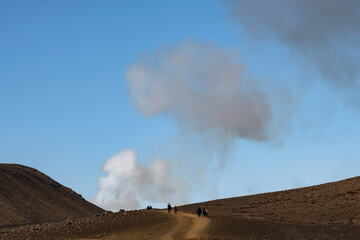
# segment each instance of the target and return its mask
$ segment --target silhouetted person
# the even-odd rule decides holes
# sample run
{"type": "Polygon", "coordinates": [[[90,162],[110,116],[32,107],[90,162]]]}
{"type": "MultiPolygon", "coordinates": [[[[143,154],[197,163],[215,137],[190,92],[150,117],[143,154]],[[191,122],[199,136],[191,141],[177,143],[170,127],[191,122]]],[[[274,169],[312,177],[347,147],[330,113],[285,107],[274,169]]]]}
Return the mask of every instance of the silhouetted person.
{"type": "Polygon", "coordinates": [[[200,206],[197,210],[197,213],[200,218],[201,213],[201,209],[200,206]]]}
{"type": "Polygon", "coordinates": [[[175,206],[174,211],[175,209],[175,215],[177,213],[178,209],[176,205],[175,206]]]}
{"type": "Polygon", "coordinates": [[[171,213],[171,206],[169,202],[167,208],[168,206],[168,213],[171,213]]]}
{"type": "Polygon", "coordinates": [[[150,204],[149,209],[152,210],[152,206],[150,204]]]}
{"type": "Polygon", "coordinates": [[[147,210],[149,211],[150,210],[150,206],[147,206],[147,210]]]}
{"type": "Polygon", "coordinates": [[[206,208],[203,208],[203,213],[204,217],[207,216],[207,212],[206,208]]]}

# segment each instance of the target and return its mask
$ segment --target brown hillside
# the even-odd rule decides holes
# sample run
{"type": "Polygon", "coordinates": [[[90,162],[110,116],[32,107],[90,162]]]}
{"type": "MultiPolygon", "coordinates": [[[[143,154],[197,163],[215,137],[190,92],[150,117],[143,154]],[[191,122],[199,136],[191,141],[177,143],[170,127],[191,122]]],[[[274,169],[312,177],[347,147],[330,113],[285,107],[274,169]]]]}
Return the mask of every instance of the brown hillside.
{"type": "Polygon", "coordinates": [[[216,200],[205,202],[180,206],[177,214],[157,210],[151,211],[144,210],[138,211],[123,211],[116,213],[107,212],[90,217],[59,222],[0,227],[0,239],[147,239],[151,240],[166,239],[254,239],[262,240],[305,239],[318,239],[337,240],[341,239],[358,240],[360,235],[360,177],[304,188],[240,197],[216,200]],[[199,206],[209,209],[209,217],[199,217],[193,214],[199,206]]]}
{"type": "Polygon", "coordinates": [[[33,168],[15,164],[0,164],[0,207],[1,211],[0,218],[0,226],[22,224],[47,222],[50,221],[60,221],[69,218],[80,218],[104,212],[102,209],[88,202],[80,195],[68,188],[60,184],[44,174],[33,168]]]}
{"type": "Polygon", "coordinates": [[[212,230],[213,236],[224,237],[228,233],[230,238],[248,233],[250,237],[258,238],[265,235],[272,236],[276,231],[280,239],[286,239],[285,237],[300,239],[308,237],[314,237],[322,239],[360,239],[360,177],[356,177],[340,181],[314,186],[296,189],[239,197],[217,200],[187,205],[182,207],[183,211],[194,212],[198,206],[205,207],[209,210],[209,214],[214,220],[214,224],[212,230]],[[255,235],[256,231],[259,235],[255,235]]]}

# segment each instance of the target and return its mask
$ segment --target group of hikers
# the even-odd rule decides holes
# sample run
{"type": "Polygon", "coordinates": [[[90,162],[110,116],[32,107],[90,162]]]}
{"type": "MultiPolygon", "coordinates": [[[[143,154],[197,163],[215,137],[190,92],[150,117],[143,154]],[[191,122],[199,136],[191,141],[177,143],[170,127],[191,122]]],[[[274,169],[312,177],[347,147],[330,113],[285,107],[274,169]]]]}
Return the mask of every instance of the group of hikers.
{"type": "MultiPolygon", "coordinates": [[[[167,207],[168,209],[168,213],[172,213],[171,212],[172,207],[170,203],[169,202],[167,207]]],[[[175,205],[174,209],[175,213],[176,215],[178,210],[178,209],[179,208],[175,205]]]]}
{"type": "Polygon", "coordinates": [[[152,206],[150,205],[148,205],[147,208],[148,211],[151,211],[152,210],[152,206]]]}
{"type": "MultiPolygon", "coordinates": [[[[200,218],[202,212],[203,214],[204,217],[208,216],[208,210],[204,207],[202,211],[200,207],[197,209],[197,213],[200,218]]],[[[170,203],[169,202],[167,206],[168,212],[169,213],[171,213],[172,207],[170,203]]],[[[175,214],[177,213],[178,209],[178,208],[176,205],[174,208],[175,214]]]]}
{"type": "Polygon", "coordinates": [[[207,216],[208,216],[208,210],[204,207],[202,211],[200,207],[197,209],[197,213],[200,218],[202,212],[204,217],[207,216]]]}

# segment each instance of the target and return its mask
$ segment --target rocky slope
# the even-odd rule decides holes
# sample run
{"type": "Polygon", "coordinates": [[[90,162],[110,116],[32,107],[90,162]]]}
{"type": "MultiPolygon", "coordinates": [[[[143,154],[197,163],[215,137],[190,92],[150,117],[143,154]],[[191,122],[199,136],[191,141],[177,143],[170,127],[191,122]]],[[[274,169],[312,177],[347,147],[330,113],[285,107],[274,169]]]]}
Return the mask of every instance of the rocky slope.
{"type": "MultiPolygon", "coordinates": [[[[360,233],[360,177],[352,178],[341,181],[303,188],[247,196],[216,200],[180,206],[177,215],[158,210],[122,211],[116,213],[104,212],[84,200],[80,196],[33,169],[17,165],[7,166],[7,183],[4,183],[3,170],[0,170],[0,185],[3,191],[4,185],[12,186],[12,190],[7,189],[5,192],[13,199],[22,199],[26,205],[33,201],[40,202],[47,198],[44,204],[51,202],[55,206],[33,208],[33,214],[39,217],[38,208],[48,213],[47,207],[53,211],[67,206],[65,199],[80,199],[77,208],[95,207],[97,214],[86,217],[72,216],[70,212],[64,210],[62,217],[67,219],[62,221],[55,220],[34,224],[25,224],[18,226],[0,226],[0,239],[147,239],[151,240],[166,239],[170,236],[174,239],[182,239],[194,224],[192,219],[188,222],[181,222],[179,217],[184,213],[194,213],[198,207],[206,207],[209,211],[208,221],[210,224],[202,232],[209,237],[195,239],[272,239],[276,240],[289,239],[327,239],[331,240],[346,239],[359,239],[360,233]],[[41,193],[34,194],[35,188],[26,194],[24,193],[36,185],[40,185],[41,193]],[[11,171],[16,177],[9,175],[9,168],[15,168],[11,171]],[[56,202],[55,197],[60,198],[59,202],[56,202]]],[[[13,212],[18,218],[22,216],[15,212],[16,207],[8,202],[5,209],[2,213],[9,217],[13,212]]],[[[206,218],[194,216],[199,223],[206,218]]],[[[4,202],[3,194],[0,199],[0,205],[4,202]]],[[[69,201],[71,206],[75,205],[74,201],[69,201]]],[[[88,215],[91,211],[85,211],[88,215]]]]}
{"type": "Polygon", "coordinates": [[[90,216],[104,212],[104,210],[88,202],[78,194],[35,169],[17,164],[0,164],[0,207],[1,211],[0,218],[0,226],[35,223],[39,223],[53,221],[59,221],[71,218],[78,218],[90,216]]]}
{"type": "Polygon", "coordinates": [[[217,200],[183,206],[181,209],[188,212],[194,212],[199,206],[208,208],[209,214],[214,220],[214,225],[212,229],[212,236],[221,239],[226,235],[231,239],[241,235],[246,239],[245,236],[256,238],[266,236],[270,239],[307,239],[311,238],[318,239],[360,239],[360,177],[354,178],[308,187],[276,192],[224,199],[217,200]]]}

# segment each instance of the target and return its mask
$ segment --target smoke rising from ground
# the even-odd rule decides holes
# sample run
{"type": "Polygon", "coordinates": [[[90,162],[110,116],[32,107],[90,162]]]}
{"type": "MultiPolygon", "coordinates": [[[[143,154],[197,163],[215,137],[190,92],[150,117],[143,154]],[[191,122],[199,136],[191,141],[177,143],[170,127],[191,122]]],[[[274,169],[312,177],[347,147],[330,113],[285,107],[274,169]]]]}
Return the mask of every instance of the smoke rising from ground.
{"type": "Polygon", "coordinates": [[[182,179],[174,177],[169,162],[159,159],[155,159],[152,164],[148,166],[142,165],[136,162],[136,153],[132,150],[123,150],[106,161],[102,167],[102,171],[108,175],[99,179],[99,184],[97,196],[91,200],[93,203],[105,209],[116,211],[120,209],[137,209],[143,201],[152,202],[154,203],[174,200],[185,201],[187,188],[182,179]]]}
{"type": "Polygon", "coordinates": [[[243,138],[258,141],[265,141],[269,139],[268,131],[272,118],[271,106],[265,93],[259,84],[246,74],[245,69],[239,59],[239,52],[234,49],[222,49],[215,45],[204,43],[187,41],[175,47],[163,47],[157,50],[153,56],[145,55],[137,62],[128,67],[126,75],[131,97],[140,111],[147,116],[152,116],[160,113],[171,116],[181,124],[186,126],[191,130],[201,133],[211,131],[215,132],[219,135],[234,138],[243,138]]]}
{"type": "Polygon", "coordinates": [[[245,26],[248,32],[257,38],[270,39],[276,39],[287,44],[295,53],[300,54],[312,65],[313,65],[328,79],[338,86],[347,87],[357,86],[359,82],[360,56],[360,1],[354,0],[346,0],[342,1],[334,0],[319,0],[315,1],[307,0],[276,0],[272,1],[262,0],[255,1],[251,0],[229,0],[224,2],[231,12],[234,19],[245,26]]]}
{"type": "MultiPolygon", "coordinates": [[[[264,84],[250,76],[241,61],[239,52],[235,49],[224,49],[215,44],[186,41],[176,46],[163,46],[157,49],[154,54],[144,54],[141,58],[126,69],[126,78],[130,96],[140,112],[149,117],[159,114],[163,114],[176,120],[181,126],[205,140],[194,147],[187,146],[192,141],[180,141],[177,147],[181,149],[172,163],[181,165],[180,161],[194,161],[195,169],[202,165],[207,166],[201,169],[201,175],[190,174],[190,182],[195,185],[205,179],[213,160],[225,159],[230,145],[238,138],[259,142],[264,142],[276,138],[286,125],[291,114],[291,96],[286,89],[280,94],[274,90],[278,85],[271,90],[272,83],[264,84]]],[[[360,1],[352,0],[319,0],[315,1],[279,0],[270,1],[264,0],[230,0],[225,2],[236,22],[240,22],[255,39],[275,40],[286,44],[292,52],[301,57],[308,64],[337,86],[356,89],[359,83],[360,55],[360,1]]],[[[183,179],[175,179],[172,175],[170,163],[157,159],[151,166],[143,166],[136,162],[135,152],[126,150],[107,160],[102,170],[109,175],[99,179],[99,191],[93,202],[107,209],[118,210],[119,208],[132,209],[139,207],[140,201],[161,202],[173,201],[187,191],[187,187],[174,188],[180,185],[186,186],[183,179]]],[[[211,179],[216,184],[215,176],[211,179]]]]}
{"type": "Polygon", "coordinates": [[[182,128],[188,130],[185,137],[170,147],[177,153],[169,157],[172,161],[166,162],[157,158],[150,166],[144,166],[136,162],[135,152],[131,150],[125,150],[115,155],[104,163],[102,170],[108,175],[99,179],[99,188],[98,193],[92,202],[104,208],[116,211],[120,209],[135,209],[145,203],[164,203],[168,202],[185,203],[187,194],[194,190],[190,187],[202,186],[195,191],[199,193],[214,194],[216,190],[216,173],[212,172],[212,168],[217,168],[217,172],[224,166],[232,143],[238,138],[261,142],[272,140],[279,132],[274,123],[278,119],[272,117],[273,105],[271,100],[273,93],[265,92],[261,84],[249,76],[239,58],[239,52],[234,49],[222,49],[216,45],[202,42],[186,41],[174,47],[165,46],[161,47],[152,55],[143,55],[141,59],[127,68],[126,75],[130,96],[137,107],[145,116],[153,116],[157,114],[163,114],[171,117],[177,121],[182,128]],[[176,169],[181,178],[177,177],[171,170],[172,165],[176,169]]]}

